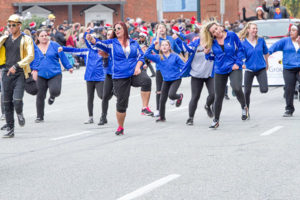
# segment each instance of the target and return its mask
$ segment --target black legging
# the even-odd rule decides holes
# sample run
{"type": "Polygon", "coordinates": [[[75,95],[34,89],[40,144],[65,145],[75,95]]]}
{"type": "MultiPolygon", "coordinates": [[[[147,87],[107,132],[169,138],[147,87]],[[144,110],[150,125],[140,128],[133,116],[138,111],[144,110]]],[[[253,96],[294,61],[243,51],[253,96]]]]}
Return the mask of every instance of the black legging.
{"type": "Polygon", "coordinates": [[[294,95],[297,79],[300,80],[299,77],[300,67],[293,69],[284,69],[283,72],[283,76],[285,84],[285,95],[286,105],[285,110],[291,113],[293,113],[295,110],[293,102],[294,102],[294,95]]]}
{"type": "Polygon", "coordinates": [[[87,96],[88,100],[87,102],[89,117],[92,117],[93,115],[94,99],[94,95],[96,89],[97,94],[100,99],[102,99],[103,93],[103,81],[87,81],[87,96]]]}
{"type": "Polygon", "coordinates": [[[157,69],[156,74],[156,110],[159,110],[160,99],[161,95],[161,91],[163,80],[162,75],[159,69],[158,71],[157,69]]]}
{"type": "Polygon", "coordinates": [[[214,79],[210,77],[208,78],[199,78],[191,77],[191,92],[192,96],[189,105],[189,117],[192,118],[194,117],[198,102],[203,88],[204,83],[205,83],[208,91],[208,95],[207,97],[206,104],[207,106],[211,106],[213,104],[214,100],[214,79]]]}
{"type": "Polygon", "coordinates": [[[244,80],[244,89],[246,104],[249,109],[250,103],[250,96],[252,88],[253,80],[256,75],[257,79],[257,80],[259,84],[261,94],[262,93],[267,93],[268,91],[268,82],[266,70],[265,68],[257,72],[255,72],[245,71],[244,80]]]}
{"type": "Polygon", "coordinates": [[[113,86],[112,75],[108,74],[107,74],[104,82],[103,91],[102,108],[102,116],[105,115],[106,117],[109,105],[109,100],[112,98],[113,94],[113,86]]]}
{"type": "Polygon", "coordinates": [[[62,74],[60,74],[55,76],[50,79],[46,79],[42,77],[38,76],[37,82],[37,86],[38,90],[36,101],[37,114],[37,118],[44,119],[44,111],[46,94],[49,87],[50,98],[54,99],[54,98],[59,96],[61,92],[62,78],[62,74]]]}
{"type": "Polygon", "coordinates": [[[221,111],[222,109],[222,103],[224,98],[226,86],[227,85],[228,77],[230,78],[230,83],[232,88],[235,93],[240,104],[242,109],[244,109],[246,105],[245,100],[244,94],[242,88],[242,70],[235,70],[228,74],[215,74],[214,80],[215,86],[215,100],[214,104],[215,120],[219,120],[221,111]]]}
{"type": "Polygon", "coordinates": [[[160,113],[160,117],[161,119],[165,119],[165,105],[167,101],[168,97],[173,100],[180,99],[181,97],[178,93],[177,95],[177,91],[181,83],[181,79],[177,79],[179,80],[169,81],[163,81],[161,93],[160,103],[160,107],[159,111],[160,113]]]}

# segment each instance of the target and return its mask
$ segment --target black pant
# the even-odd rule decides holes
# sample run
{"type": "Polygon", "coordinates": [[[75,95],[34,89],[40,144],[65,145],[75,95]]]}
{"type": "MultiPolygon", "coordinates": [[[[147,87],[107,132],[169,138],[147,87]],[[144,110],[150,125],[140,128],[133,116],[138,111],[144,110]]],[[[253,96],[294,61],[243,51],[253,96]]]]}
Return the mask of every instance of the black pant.
{"type": "Polygon", "coordinates": [[[50,79],[46,79],[42,77],[38,76],[37,82],[37,86],[38,90],[36,101],[37,114],[37,118],[44,119],[44,111],[46,94],[49,87],[50,98],[54,99],[54,98],[59,96],[61,92],[62,76],[62,74],[60,74],[55,76],[50,79]]]}
{"type": "Polygon", "coordinates": [[[257,72],[255,72],[245,71],[244,84],[244,89],[246,104],[249,109],[250,103],[250,96],[252,88],[253,81],[254,77],[256,77],[259,84],[261,94],[262,93],[267,93],[268,91],[268,82],[266,69],[264,68],[257,72]]]}
{"type": "Polygon", "coordinates": [[[24,72],[17,72],[13,75],[14,74],[9,74],[11,75],[7,76],[8,69],[3,69],[2,74],[2,79],[3,87],[2,87],[4,94],[4,102],[3,100],[6,119],[6,123],[8,127],[13,128],[14,126],[14,110],[15,108],[17,114],[22,114],[23,112],[23,101],[25,82],[24,72]]]}
{"type": "Polygon", "coordinates": [[[89,116],[92,117],[93,115],[94,97],[95,89],[97,93],[97,94],[100,99],[102,99],[103,93],[103,81],[87,81],[87,95],[88,99],[87,103],[89,116]]]}
{"type": "Polygon", "coordinates": [[[178,93],[177,95],[177,91],[181,83],[181,79],[177,79],[179,80],[171,81],[163,81],[162,87],[162,91],[160,101],[160,107],[159,111],[160,113],[160,117],[161,119],[165,119],[165,105],[167,101],[168,97],[173,100],[180,99],[181,97],[178,93]]]}
{"type": "Polygon", "coordinates": [[[202,90],[202,89],[205,82],[208,91],[208,95],[207,97],[206,104],[207,106],[211,106],[213,104],[214,100],[214,79],[210,77],[208,78],[199,78],[191,77],[191,92],[192,96],[189,105],[189,117],[192,118],[194,117],[195,112],[197,108],[197,106],[202,90]]]}
{"type": "Polygon", "coordinates": [[[121,113],[127,112],[126,111],[126,110],[128,106],[129,97],[130,93],[130,88],[131,86],[136,87],[141,87],[141,91],[146,92],[150,92],[151,90],[151,80],[149,76],[147,74],[145,70],[142,70],[142,71],[139,75],[130,77],[131,78],[117,79],[113,79],[113,86],[114,94],[116,95],[117,99],[117,111],[121,113]]]}
{"type": "Polygon", "coordinates": [[[103,91],[102,108],[102,115],[107,115],[108,108],[109,104],[109,100],[112,98],[113,94],[113,86],[112,75],[107,74],[104,82],[103,91]]]}
{"type": "Polygon", "coordinates": [[[222,108],[222,103],[224,98],[226,86],[227,84],[228,78],[229,76],[230,80],[231,86],[236,95],[238,100],[241,105],[242,109],[246,106],[244,94],[242,88],[242,71],[240,70],[235,70],[228,74],[215,74],[214,80],[215,86],[215,100],[214,104],[215,118],[217,120],[219,120],[220,115],[222,108]]]}
{"type": "Polygon", "coordinates": [[[150,69],[152,76],[155,76],[155,72],[150,60],[146,59],[145,58],[145,62],[149,69],[150,69]]]}
{"type": "Polygon", "coordinates": [[[162,74],[161,73],[159,69],[156,73],[156,110],[159,110],[160,99],[161,95],[161,91],[163,80],[162,74]]]}
{"type": "Polygon", "coordinates": [[[285,95],[286,105],[285,110],[292,113],[295,111],[294,104],[293,105],[294,99],[294,95],[297,79],[300,80],[299,76],[300,68],[299,66],[298,68],[292,69],[284,69],[283,72],[283,76],[285,84],[285,95]]]}

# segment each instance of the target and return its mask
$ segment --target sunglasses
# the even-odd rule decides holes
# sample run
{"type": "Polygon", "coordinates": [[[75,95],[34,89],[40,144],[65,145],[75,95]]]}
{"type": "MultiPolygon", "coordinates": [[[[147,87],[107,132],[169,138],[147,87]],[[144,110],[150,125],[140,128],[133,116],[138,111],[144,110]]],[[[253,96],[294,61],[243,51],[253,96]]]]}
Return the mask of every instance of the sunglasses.
{"type": "Polygon", "coordinates": [[[18,26],[16,25],[18,24],[8,24],[8,26],[9,28],[14,27],[18,26]]]}
{"type": "Polygon", "coordinates": [[[114,28],[114,32],[118,31],[117,30],[119,31],[123,28],[119,27],[118,28],[114,28]]]}

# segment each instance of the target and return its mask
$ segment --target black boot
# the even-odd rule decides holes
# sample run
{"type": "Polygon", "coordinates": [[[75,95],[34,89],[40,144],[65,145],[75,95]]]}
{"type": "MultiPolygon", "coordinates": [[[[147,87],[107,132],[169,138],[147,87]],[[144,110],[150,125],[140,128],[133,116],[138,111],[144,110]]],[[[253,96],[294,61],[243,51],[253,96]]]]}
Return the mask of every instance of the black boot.
{"type": "Polygon", "coordinates": [[[9,128],[7,128],[7,132],[4,136],[3,134],[3,138],[13,138],[14,136],[14,128],[7,127],[9,128]]]}
{"type": "Polygon", "coordinates": [[[17,114],[18,122],[21,127],[23,127],[25,124],[25,119],[22,113],[21,114],[17,114]]]}
{"type": "Polygon", "coordinates": [[[99,125],[103,125],[107,123],[107,121],[106,114],[102,114],[102,115],[98,124],[99,125]]]}

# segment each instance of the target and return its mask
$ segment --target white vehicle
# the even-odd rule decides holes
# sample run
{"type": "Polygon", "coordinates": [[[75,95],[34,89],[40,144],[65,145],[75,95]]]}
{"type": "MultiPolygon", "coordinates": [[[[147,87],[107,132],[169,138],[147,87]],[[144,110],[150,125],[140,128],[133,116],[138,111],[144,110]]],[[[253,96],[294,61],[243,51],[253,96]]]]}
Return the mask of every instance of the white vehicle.
{"type": "MultiPolygon", "coordinates": [[[[253,23],[257,24],[258,30],[258,34],[260,37],[264,37],[268,48],[277,41],[284,37],[288,37],[288,31],[290,23],[295,24],[300,23],[300,19],[271,19],[269,20],[261,20],[253,21],[253,23]]],[[[282,59],[282,52],[277,52],[269,56],[268,82],[269,85],[278,86],[284,85],[283,75],[282,74],[283,70],[282,59]]],[[[253,85],[258,85],[258,83],[255,78],[254,82],[253,80],[253,85]]]]}

